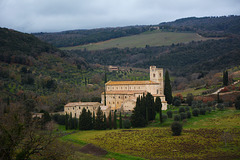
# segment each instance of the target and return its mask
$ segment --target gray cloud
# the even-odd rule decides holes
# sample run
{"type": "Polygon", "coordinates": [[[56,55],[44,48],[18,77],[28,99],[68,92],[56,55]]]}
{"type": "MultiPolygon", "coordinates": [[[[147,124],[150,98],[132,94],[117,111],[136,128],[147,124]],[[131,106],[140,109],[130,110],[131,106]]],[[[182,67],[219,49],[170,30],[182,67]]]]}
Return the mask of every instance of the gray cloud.
{"type": "Polygon", "coordinates": [[[169,0],[165,1],[161,0],[104,0],[0,0],[0,27],[5,27],[14,29],[25,32],[58,31],[74,29],[84,29],[104,27],[111,27],[131,25],[152,24],[157,24],[161,22],[170,21],[180,18],[195,16],[199,17],[206,16],[240,15],[240,0],[169,0]]]}

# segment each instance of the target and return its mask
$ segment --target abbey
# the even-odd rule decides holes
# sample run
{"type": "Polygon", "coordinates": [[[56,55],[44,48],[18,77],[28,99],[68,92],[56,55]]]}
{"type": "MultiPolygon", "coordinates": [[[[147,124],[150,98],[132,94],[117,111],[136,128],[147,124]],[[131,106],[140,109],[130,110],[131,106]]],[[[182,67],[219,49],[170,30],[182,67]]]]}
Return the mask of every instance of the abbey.
{"type": "Polygon", "coordinates": [[[93,114],[93,111],[96,115],[97,109],[100,106],[102,110],[107,116],[110,111],[115,111],[115,110],[123,112],[132,112],[136,104],[137,97],[142,96],[147,94],[148,92],[152,94],[154,98],[159,97],[161,98],[162,106],[162,110],[166,110],[167,108],[167,103],[165,100],[164,92],[163,75],[163,69],[161,68],[156,68],[156,66],[150,66],[150,80],[148,81],[108,81],[105,85],[105,91],[106,95],[105,96],[104,91],[101,96],[101,103],[95,102],[75,102],[69,103],[64,106],[64,113],[70,114],[70,112],[74,118],[74,116],[78,117],[81,113],[83,108],[90,110],[93,114]],[[105,98],[106,100],[106,106],[105,103],[105,98]]]}
{"type": "Polygon", "coordinates": [[[125,112],[131,112],[134,108],[136,104],[136,101],[137,97],[142,96],[147,94],[147,92],[151,93],[154,97],[154,98],[159,97],[161,98],[162,104],[162,109],[165,110],[167,109],[167,103],[165,100],[164,92],[163,75],[163,69],[161,68],[156,68],[156,66],[150,66],[150,80],[148,81],[108,81],[105,85],[105,89],[106,95],[104,95],[104,91],[101,96],[102,104],[105,104],[105,98],[106,100],[106,106],[107,106],[112,110],[117,110],[125,112]]]}

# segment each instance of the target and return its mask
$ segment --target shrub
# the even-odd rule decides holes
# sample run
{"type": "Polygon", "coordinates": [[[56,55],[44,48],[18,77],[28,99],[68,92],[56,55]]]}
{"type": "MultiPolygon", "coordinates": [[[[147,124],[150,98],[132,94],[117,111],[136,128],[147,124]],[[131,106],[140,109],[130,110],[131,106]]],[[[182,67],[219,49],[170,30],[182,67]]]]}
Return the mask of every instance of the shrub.
{"type": "Polygon", "coordinates": [[[222,103],[218,103],[217,106],[217,107],[220,111],[224,110],[224,105],[222,103]]]}
{"type": "Polygon", "coordinates": [[[195,110],[193,109],[197,108],[195,105],[190,107],[192,108],[190,109],[195,110]]]}
{"type": "Polygon", "coordinates": [[[212,101],[208,101],[207,104],[208,107],[210,107],[214,104],[213,103],[212,101]]]}
{"type": "Polygon", "coordinates": [[[183,112],[181,113],[180,114],[181,120],[183,120],[187,118],[187,114],[183,112]]]}
{"type": "Polygon", "coordinates": [[[182,129],[182,124],[178,122],[173,122],[171,126],[171,129],[173,133],[172,135],[174,136],[178,136],[181,135],[182,129]]]}
{"type": "Polygon", "coordinates": [[[124,128],[127,129],[131,128],[131,124],[129,120],[127,119],[123,121],[125,122],[122,124],[124,124],[124,128]]]}
{"type": "Polygon", "coordinates": [[[196,117],[199,115],[199,110],[200,109],[196,108],[192,111],[192,115],[196,117]]]}
{"type": "Polygon", "coordinates": [[[188,93],[187,95],[186,102],[187,102],[189,106],[191,106],[193,101],[194,97],[192,93],[188,93]]]}
{"type": "Polygon", "coordinates": [[[191,112],[189,110],[187,113],[187,118],[191,118],[191,112]]]}
{"type": "Polygon", "coordinates": [[[180,121],[181,119],[180,115],[174,115],[174,121],[180,121]]]}
{"type": "Polygon", "coordinates": [[[168,113],[167,114],[168,118],[172,118],[172,116],[173,112],[170,110],[166,112],[168,113]]]}
{"type": "Polygon", "coordinates": [[[206,110],[207,111],[210,113],[212,110],[212,108],[211,107],[207,107],[206,110]]]}
{"type": "Polygon", "coordinates": [[[168,116],[165,114],[163,114],[162,117],[163,122],[165,122],[167,120],[168,116]]]}
{"type": "Polygon", "coordinates": [[[216,109],[215,105],[213,108],[212,106],[212,110],[215,111],[216,109]]]}
{"type": "Polygon", "coordinates": [[[177,114],[178,114],[178,111],[175,111],[172,113],[177,114]]]}
{"type": "Polygon", "coordinates": [[[240,110],[240,101],[238,99],[235,103],[235,106],[236,110],[240,110]]]}
{"type": "Polygon", "coordinates": [[[190,109],[187,105],[185,108],[185,111],[189,111],[190,109]]]}
{"type": "Polygon", "coordinates": [[[206,113],[206,109],[204,108],[200,108],[200,115],[205,115],[206,113]]]}
{"type": "Polygon", "coordinates": [[[185,112],[185,108],[184,107],[180,107],[179,109],[179,113],[185,112]]]}
{"type": "Polygon", "coordinates": [[[173,99],[173,105],[178,106],[182,105],[181,104],[181,99],[180,98],[175,96],[173,99]]]}

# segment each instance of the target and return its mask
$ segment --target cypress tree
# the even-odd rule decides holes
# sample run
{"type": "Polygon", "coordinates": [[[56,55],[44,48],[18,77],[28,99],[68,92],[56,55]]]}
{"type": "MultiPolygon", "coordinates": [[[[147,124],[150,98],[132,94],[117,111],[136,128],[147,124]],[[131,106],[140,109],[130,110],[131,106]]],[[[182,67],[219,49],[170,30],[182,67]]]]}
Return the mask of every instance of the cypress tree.
{"type": "Polygon", "coordinates": [[[107,128],[107,121],[105,113],[104,114],[104,125],[103,129],[106,130],[107,128]]]}
{"type": "Polygon", "coordinates": [[[154,97],[149,93],[147,93],[146,98],[146,110],[148,114],[145,114],[149,117],[146,117],[147,122],[148,121],[151,121],[155,119],[156,114],[154,101],[154,97]]]}
{"type": "MultiPolygon", "coordinates": [[[[133,127],[144,127],[146,125],[146,121],[144,115],[140,112],[142,111],[143,103],[142,101],[146,100],[143,98],[138,97],[137,100],[136,105],[133,111],[133,114],[131,116],[131,123],[133,127]]],[[[145,107],[145,111],[146,113],[146,108],[145,107]]],[[[146,115],[148,114],[144,114],[146,115]]]]}
{"type": "Polygon", "coordinates": [[[81,127],[81,120],[80,122],[81,117],[81,113],[79,116],[78,123],[78,127],[79,131],[81,127]]]}
{"type": "Polygon", "coordinates": [[[104,86],[104,104],[106,107],[106,89],[105,86],[106,88],[105,84],[107,83],[107,79],[106,68],[105,69],[105,73],[104,86]]]}
{"type": "Polygon", "coordinates": [[[119,125],[120,129],[122,129],[122,119],[121,112],[120,112],[119,125]]]}
{"type": "Polygon", "coordinates": [[[117,129],[117,118],[116,111],[114,111],[114,129],[117,129]]]}
{"type": "Polygon", "coordinates": [[[110,109],[108,120],[108,128],[111,129],[112,129],[112,120],[111,111],[110,109]]]}
{"type": "Polygon", "coordinates": [[[228,71],[226,70],[227,71],[223,71],[223,85],[226,86],[228,85],[228,71]]]}
{"type": "Polygon", "coordinates": [[[73,120],[74,128],[76,131],[77,127],[77,122],[76,113],[75,116],[73,120]]]}
{"type": "Polygon", "coordinates": [[[92,112],[91,114],[90,110],[88,110],[87,117],[87,129],[89,130],[93,129],[93,121],[92,118],[93,120],[92,116],[92,112]]]}
{"type": "Polygon", "coordinates": [[[172,103],[172,97],[173,99],[172,94],[172,90],[170,82],[169,74],[167,70],[166,70],[165,74],[164,89],[164,94],[166,98],[167,103],[170,104],[172,103]]]}
{"type": "Polygon", "coordinates": [[[65,129],[68,130],[69,128],[68,117],[69,117],[67,113],[66,112],[65,119],[65,129]]]}
{"type": "Polygon", "coordinates": [[[93,110],[92,123],[92,128],[94,128],[95,124],[95,120],[96,120],[95,116],[95,112],[93,110]]]}
{"type": "Polygon", "coordinates": [[[98,107],[96,115],[96,117],[94,129],[99,130],[103,129],[104,127],[104,120],[103,113],[100,107],[98,107]]]}
{"type": "Polygon", "coordinates": [[[155,103],[155,105],[158,109],[159,110],[160,122],[161,124],[163,122],[162,115],[162,105],[160,97],[157,97],[155,103]]]}
{"type": "Polygon", "coordinates": [[[73,124],[72,113],[70,113],[69,120],[69,129],[73,129],[73,124]]]}
{"type": "Polygon", "coordinates": [[[89,126],[88,121],[88,116],[87,112],[85,108],[84,109],[83,107],[82,112],[79,119],[79,129],[82,130],[88,130],[88,124],[89,126]]]}

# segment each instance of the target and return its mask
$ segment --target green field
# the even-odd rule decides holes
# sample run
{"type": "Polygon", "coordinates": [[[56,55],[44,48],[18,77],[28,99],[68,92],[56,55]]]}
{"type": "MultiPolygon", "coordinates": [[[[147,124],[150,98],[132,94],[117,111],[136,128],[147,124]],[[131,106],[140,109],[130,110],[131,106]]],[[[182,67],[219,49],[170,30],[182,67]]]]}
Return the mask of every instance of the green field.
{"type": "MultiPolygon", "coordinates": [[[[230,109],[223,111],[216,111],[195,117],[183,122],[184,126],[182,136],[173,136],[169,126],[173,121],[173,119],[168,119],[165,123],[168,125],[160,125],[156,121],[153,125],[146,128],[114,130],[94,131],[82,131],[60,138],[63,140],[73,142],[82,146],[85,144],[90,143],[105,149],[109,152],[107,155],[100,158],[129,159],[142,159],[140,158],[149,159],[236,159],[240,158],[240,124],[239,120],[240,116],[240,111],[236,111],[235,109],[230,109]]],[[[83,153],[80,157],[85,157],[83,153]]]]}
{"type": "Polygon", "coordinates": [[[193,41],[207,40],[209,38],[205,38],[201,36],[196,33],[171,32],[153,31],[149,31],[141,34],[113,39],[101,42],[88,44],[86,45],[81,45],[73,47],[64,47],[60,49],[67,50],[78,49],[82,49],[86,48],[88,50],[101,50],[109,48],[115,48],[113,47],[120,48],[125,48],[127,47],[132,48],[136,47],[139,48],[143,48],[147,45],[152,46],[159,46],[175,44],[180,43],[185,43],[193,41]]]}

